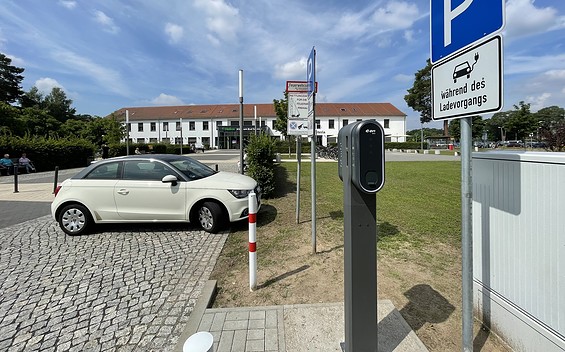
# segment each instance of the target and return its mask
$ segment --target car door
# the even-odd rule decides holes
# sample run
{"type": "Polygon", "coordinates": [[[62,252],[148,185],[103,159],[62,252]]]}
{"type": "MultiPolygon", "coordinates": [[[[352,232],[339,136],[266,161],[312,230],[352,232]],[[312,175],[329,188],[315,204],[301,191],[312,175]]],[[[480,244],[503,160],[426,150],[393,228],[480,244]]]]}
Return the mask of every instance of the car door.
{"type": "Polygon", "coordinates": [[[87,207],[93,211],[100,220],[119,220],[120,218],[117,212],[114,196],[114,188],[120,177],[120,173],[119,162],[112,162],[110,163],[104,163],[96,166],[80,180],[73,180],[73,190],[79,200],[83,202],[87,207]]]}
{"type": "Polygon", "coordinates": [[[166,183],[161,181],[164,176],[172,174],[178,177],[177,173],[161,162],[156,160],[141,159],[124,161],[122,179],[117,182],[114,188],[116,206],[119,215],[123,220],[140,221],[176,221],[187,220],[186,201],[186,182],[166,183]]]}

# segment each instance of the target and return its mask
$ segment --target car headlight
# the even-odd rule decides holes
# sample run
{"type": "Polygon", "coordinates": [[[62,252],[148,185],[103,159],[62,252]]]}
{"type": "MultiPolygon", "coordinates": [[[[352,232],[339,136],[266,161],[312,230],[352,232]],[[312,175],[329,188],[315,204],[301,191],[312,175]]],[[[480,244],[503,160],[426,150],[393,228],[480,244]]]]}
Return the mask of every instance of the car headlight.
{"type": "Polygon", "coordinates": [[[253,191],[251,190],[228,190],[233,196],[239,199],[244,198],[245,198],[253,191]]]}

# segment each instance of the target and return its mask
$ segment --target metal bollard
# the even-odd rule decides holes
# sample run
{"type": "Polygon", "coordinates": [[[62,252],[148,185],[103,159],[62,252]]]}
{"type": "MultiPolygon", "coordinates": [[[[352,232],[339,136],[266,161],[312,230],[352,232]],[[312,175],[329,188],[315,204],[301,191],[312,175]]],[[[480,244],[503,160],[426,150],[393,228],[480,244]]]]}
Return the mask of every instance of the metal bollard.
{"type": "Polygon", "coordinates": [[[53,193],[54,195],[57,187],[58,181],[58,174],[59,168],[57,165],[55,168],[54,183],[53,189],[53,193]]]}
{"type": "Polygon", "coordinates": [[[250,291],[253,292],[257,287],[257,273],[256,232],[256,223],[257,203],[257,199],[256,194],[253,192],[249,194],[248,203],[248,207],[249,213],[248,217],[249,227],[249,279],[250,291]]]}
{"type": "Polygon", "coordinates": [[[16,165],[13,166],[14,180],[14,193],[19,193],[18,188],[18,166],[16,165]]]}

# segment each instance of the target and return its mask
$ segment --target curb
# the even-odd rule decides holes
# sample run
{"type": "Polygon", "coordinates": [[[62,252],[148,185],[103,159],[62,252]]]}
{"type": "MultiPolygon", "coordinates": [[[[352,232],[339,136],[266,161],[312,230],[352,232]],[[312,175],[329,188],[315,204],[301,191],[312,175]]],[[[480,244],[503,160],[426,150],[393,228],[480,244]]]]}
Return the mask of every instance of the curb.
{"type": "Polygon", "coordinates": [[[185,342],[189,337],[197,332],[199,325],[206,310],[212,303],[217,290],[217,280],[208,280],[205,284],[194,308],[189,317],[188,322],[177,343],[173,351],[178,352],[183,352],[183,346],[185,342]]]}

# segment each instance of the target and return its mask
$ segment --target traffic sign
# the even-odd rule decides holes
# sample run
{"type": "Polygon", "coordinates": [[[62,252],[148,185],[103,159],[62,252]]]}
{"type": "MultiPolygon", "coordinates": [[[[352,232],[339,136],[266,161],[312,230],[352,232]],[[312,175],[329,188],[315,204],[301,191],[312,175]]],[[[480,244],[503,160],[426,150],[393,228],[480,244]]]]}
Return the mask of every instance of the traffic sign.
{"type": "Polygon", "coordinates": [[[315,136],[315,97],[316,93],[315,89],[316,75],[315,71],[316,61],[316,54],[315,47],[313,47],[309,56],[307,63],[307,71],[308,93],[308,136],[315,136]]]}
{"type": "MultiPolygon", "coordinates": [[[[308,92],[309,82],[307,81],[286,81],[286,92],[299,92],[306,93],[308,92]]],[[[315,87],[315,91],[317,94],[318,88],[318,82],[316,82],[315,87]]]]}
{"type": "Polygon", "coordinates": [[[434,63],[440,60],[445,59],[459,50],[476,43],[480,40],[502,29],[504,25],[504,0],[430,0],[431,4],[430,26],[431,36],[430,48],[431,52],[431,62],[434,63]]]}
{"type": "Polygon", "coordinates": [[[502,90],[503,86],[502,79],[503,70],[502,65],[502,36],[495,36],[490,39],[478,45],[472,47],[432,67],[431,77],[432,83],[432,119],[439,120],[450,118],[470,116],[483,113],[495,112],[502,108],[503,95],[502,90]]]}
{"type": "Polygon", "coordinates": [[[308,96],[307,92],[288,92],[288,113],[287,134],[292,135],[308,135],[308,121],[307,117],[308,113],[308,96]]]}

